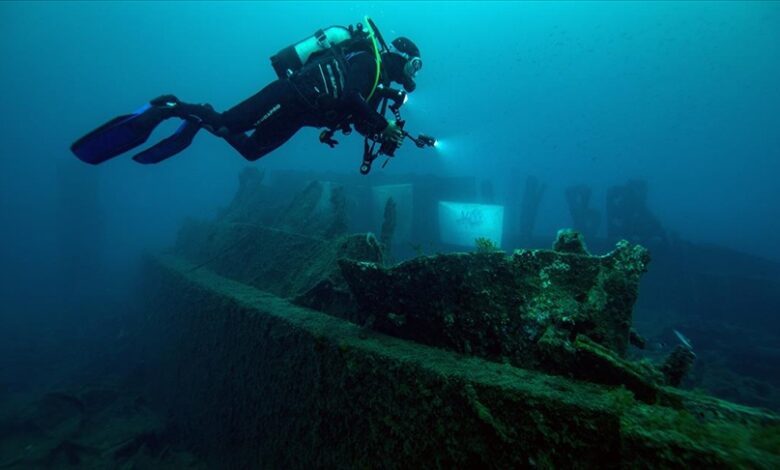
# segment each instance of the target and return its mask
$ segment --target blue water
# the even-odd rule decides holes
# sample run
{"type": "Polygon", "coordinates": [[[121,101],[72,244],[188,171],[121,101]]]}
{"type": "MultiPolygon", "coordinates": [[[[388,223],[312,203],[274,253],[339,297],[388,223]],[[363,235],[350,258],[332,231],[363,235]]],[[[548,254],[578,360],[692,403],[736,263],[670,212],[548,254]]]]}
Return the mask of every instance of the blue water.
{"type": "MultiPolygon", "coordinates": [[[[0,327],[6,372],[22,358],[65,345],[76,356],[81,346],[121,338],[123,333],[94,319],[113,316],[124,303],[112,295],[126,290],[141,254],[170,246],[184,217],[211,218],[236,190],[236,174],[248,164],[226,144],[203,131],[187,151],[161,165],[142,166],[122,157],[96,168],[80,163],[67,149],[72,141],[109,118],[135,109],[157,94],[174,93],[185,101],[210,103],[221,111],[250,96],[275,77],[268,58],[278,50],[328,24],[355,24],[368,13],[387,37],[410,36],[421,48],[424,65],[404,113],[411,129],[437,136],[443,144],[433,153],[406,146],[383,172],[398,174],[472,175],[493,182],[500,196],[531,173],[548,185],[535,232],[551,240],[557,229],[571,224],[562,190],[580,182],[594,187],[594,201],[601,205],[608,187],[634,178],[648,181],[648,205],[669,231],[696,243],[710,243],[780,262],[780,2],[546,3],[474,2],[218,2],[0,2],[0,102],[5,110],[0,129],[0,298],[0,327]],[[99,276],[79,264],[93,242],[102,244],[99,276]],[[65,198],[96,192],[83,206],[65,198]]],[[[299,169],[357,172],[362,142],[356,134],[331,151],[317,142],[317,129],[304,129],[282,148],[252,165],[266,170],[299,169]]],[[[158,138],[173,130],[170,122],[154,135],[158,138]]],[[[33,371],[26,380],[46,381],[33,371]]]]}
{"type": "MultiPolygon", "coordinates": [[[[666,225],[688,238],[714,242],[780,259],[780,248],[771,241],[780,228],[778,171],[780,82],[778,23],[780,8],[774,3],[510,3],[337,3],[276,4],[3,2],[0,6],[2,69],[0,92],[8,113],[2,128],[2,226],[15,228],[3,232],[3,264],[27,279],[52,253],[53,176],[58,166],[71,164],[67,145],[94,125],[164,92],[224,109],[252,94],[274,77],[267,57],[323,25],[353,23],[370,13],[387,36],[408,35],[421,46],[425,66],[405,112],[411,124],[440,138],[445,148],[435,157],[409,150],[386,171],[476,175],[504,185],[507,168],[533,173],[551,184],[538,228],[548,233],[569,222],[560,188],[585,181],[600,189],[636,176],[649,181],[650,204],[666,225]]],[[[183,214],[214,209],[233,189],[235,171],[245,163],[224,144],[203,134],[185,154],[161,166],[145,169],[124,158],[104,167],[75,170],[100,178],[109,234],[120,256],[151,244],[165,244],[183,214]]],[[[314,130],[307,129],[259,164],[265,168],[354,169],[359,152],[359,138],[330,153],[316,142],[314,130]]]]}

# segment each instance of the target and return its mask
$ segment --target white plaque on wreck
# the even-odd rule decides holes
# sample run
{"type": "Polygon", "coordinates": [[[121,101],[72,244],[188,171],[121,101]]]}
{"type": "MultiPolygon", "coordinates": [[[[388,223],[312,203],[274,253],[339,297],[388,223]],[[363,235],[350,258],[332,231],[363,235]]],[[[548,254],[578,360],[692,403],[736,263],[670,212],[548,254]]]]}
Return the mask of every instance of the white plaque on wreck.
{"type": "Polygon", "coordinates": [[[476,238],[485,238],[490,240],[501,247],[503,228],[504,207],[500,205],[475,204],[439,201],[439,221],[440,239],[442,243],[467,247],[474,247],[476,238]]]}

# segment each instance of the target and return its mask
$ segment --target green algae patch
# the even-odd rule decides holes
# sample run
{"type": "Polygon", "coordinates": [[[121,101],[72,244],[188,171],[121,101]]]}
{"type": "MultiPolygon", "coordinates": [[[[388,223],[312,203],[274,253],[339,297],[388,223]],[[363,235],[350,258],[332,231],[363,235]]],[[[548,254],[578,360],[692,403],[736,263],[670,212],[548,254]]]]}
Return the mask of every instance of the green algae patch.
{"type": "MultiPolygon", "coordinates": [[[[768,416],[763,417],[776,424],[761,424],[761,420],[749,424],[724,418],[704,417],[686,409],[681,410],[663,407],[648,407],[640,405],[626,410],[621,419],[625,446],[629,448],[640,447],[635,449],[638,461],[647,466],[661,467],[682,466],[687,461],[694,461],[701,465],[721,466],[725,463],[732,467],[747,468],[778,468],[780,450],[777,434],[779,430],[776,418],[768,416]],[[643,447],[650,441],[655,442],[657,447],[651,448],[643,447]]],[[[721,406],[728,407],[732,405],[724,402],[721,406]]]]}

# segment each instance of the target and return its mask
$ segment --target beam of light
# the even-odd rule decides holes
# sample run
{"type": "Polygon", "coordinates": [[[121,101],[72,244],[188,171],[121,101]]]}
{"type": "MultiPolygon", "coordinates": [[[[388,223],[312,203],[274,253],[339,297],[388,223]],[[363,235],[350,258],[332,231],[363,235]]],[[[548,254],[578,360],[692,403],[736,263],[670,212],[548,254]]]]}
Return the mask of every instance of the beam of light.
{"type": "Polygon", "coordinates": [[[436,160],[441,169],[448,172],[461,173],[477,173],[482,170],[485,163],[484,157],[485,152],[476,136],[472,135],[465,135],[451,134],[439,139],[437,137],[435,146],[424,150],[436,160]]]}

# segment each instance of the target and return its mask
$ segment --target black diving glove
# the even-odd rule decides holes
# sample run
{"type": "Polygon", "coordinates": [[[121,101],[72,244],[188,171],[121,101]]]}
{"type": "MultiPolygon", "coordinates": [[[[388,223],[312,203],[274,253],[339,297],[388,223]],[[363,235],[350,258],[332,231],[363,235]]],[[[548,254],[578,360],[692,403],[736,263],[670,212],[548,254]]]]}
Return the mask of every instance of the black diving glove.
{"type": "Polygon", "coordinates": [[[387,122],[388,123],[385,129],[381,132],[379,137],[382,142],[389,143],[393,143],[396,148],[400,147],[402,145],[404,137],[403,131],[399,125],[393,120],[387,122]]]}
{"type": "Polygon", "coordinates": [[[320,134],[319,138],[320,142],[329,145],[330,148],[334,148],[338,143],[338,141],[334,139],[333,138],[333,132],[332,132],[328,130],[323,130],[320,134]]]}

